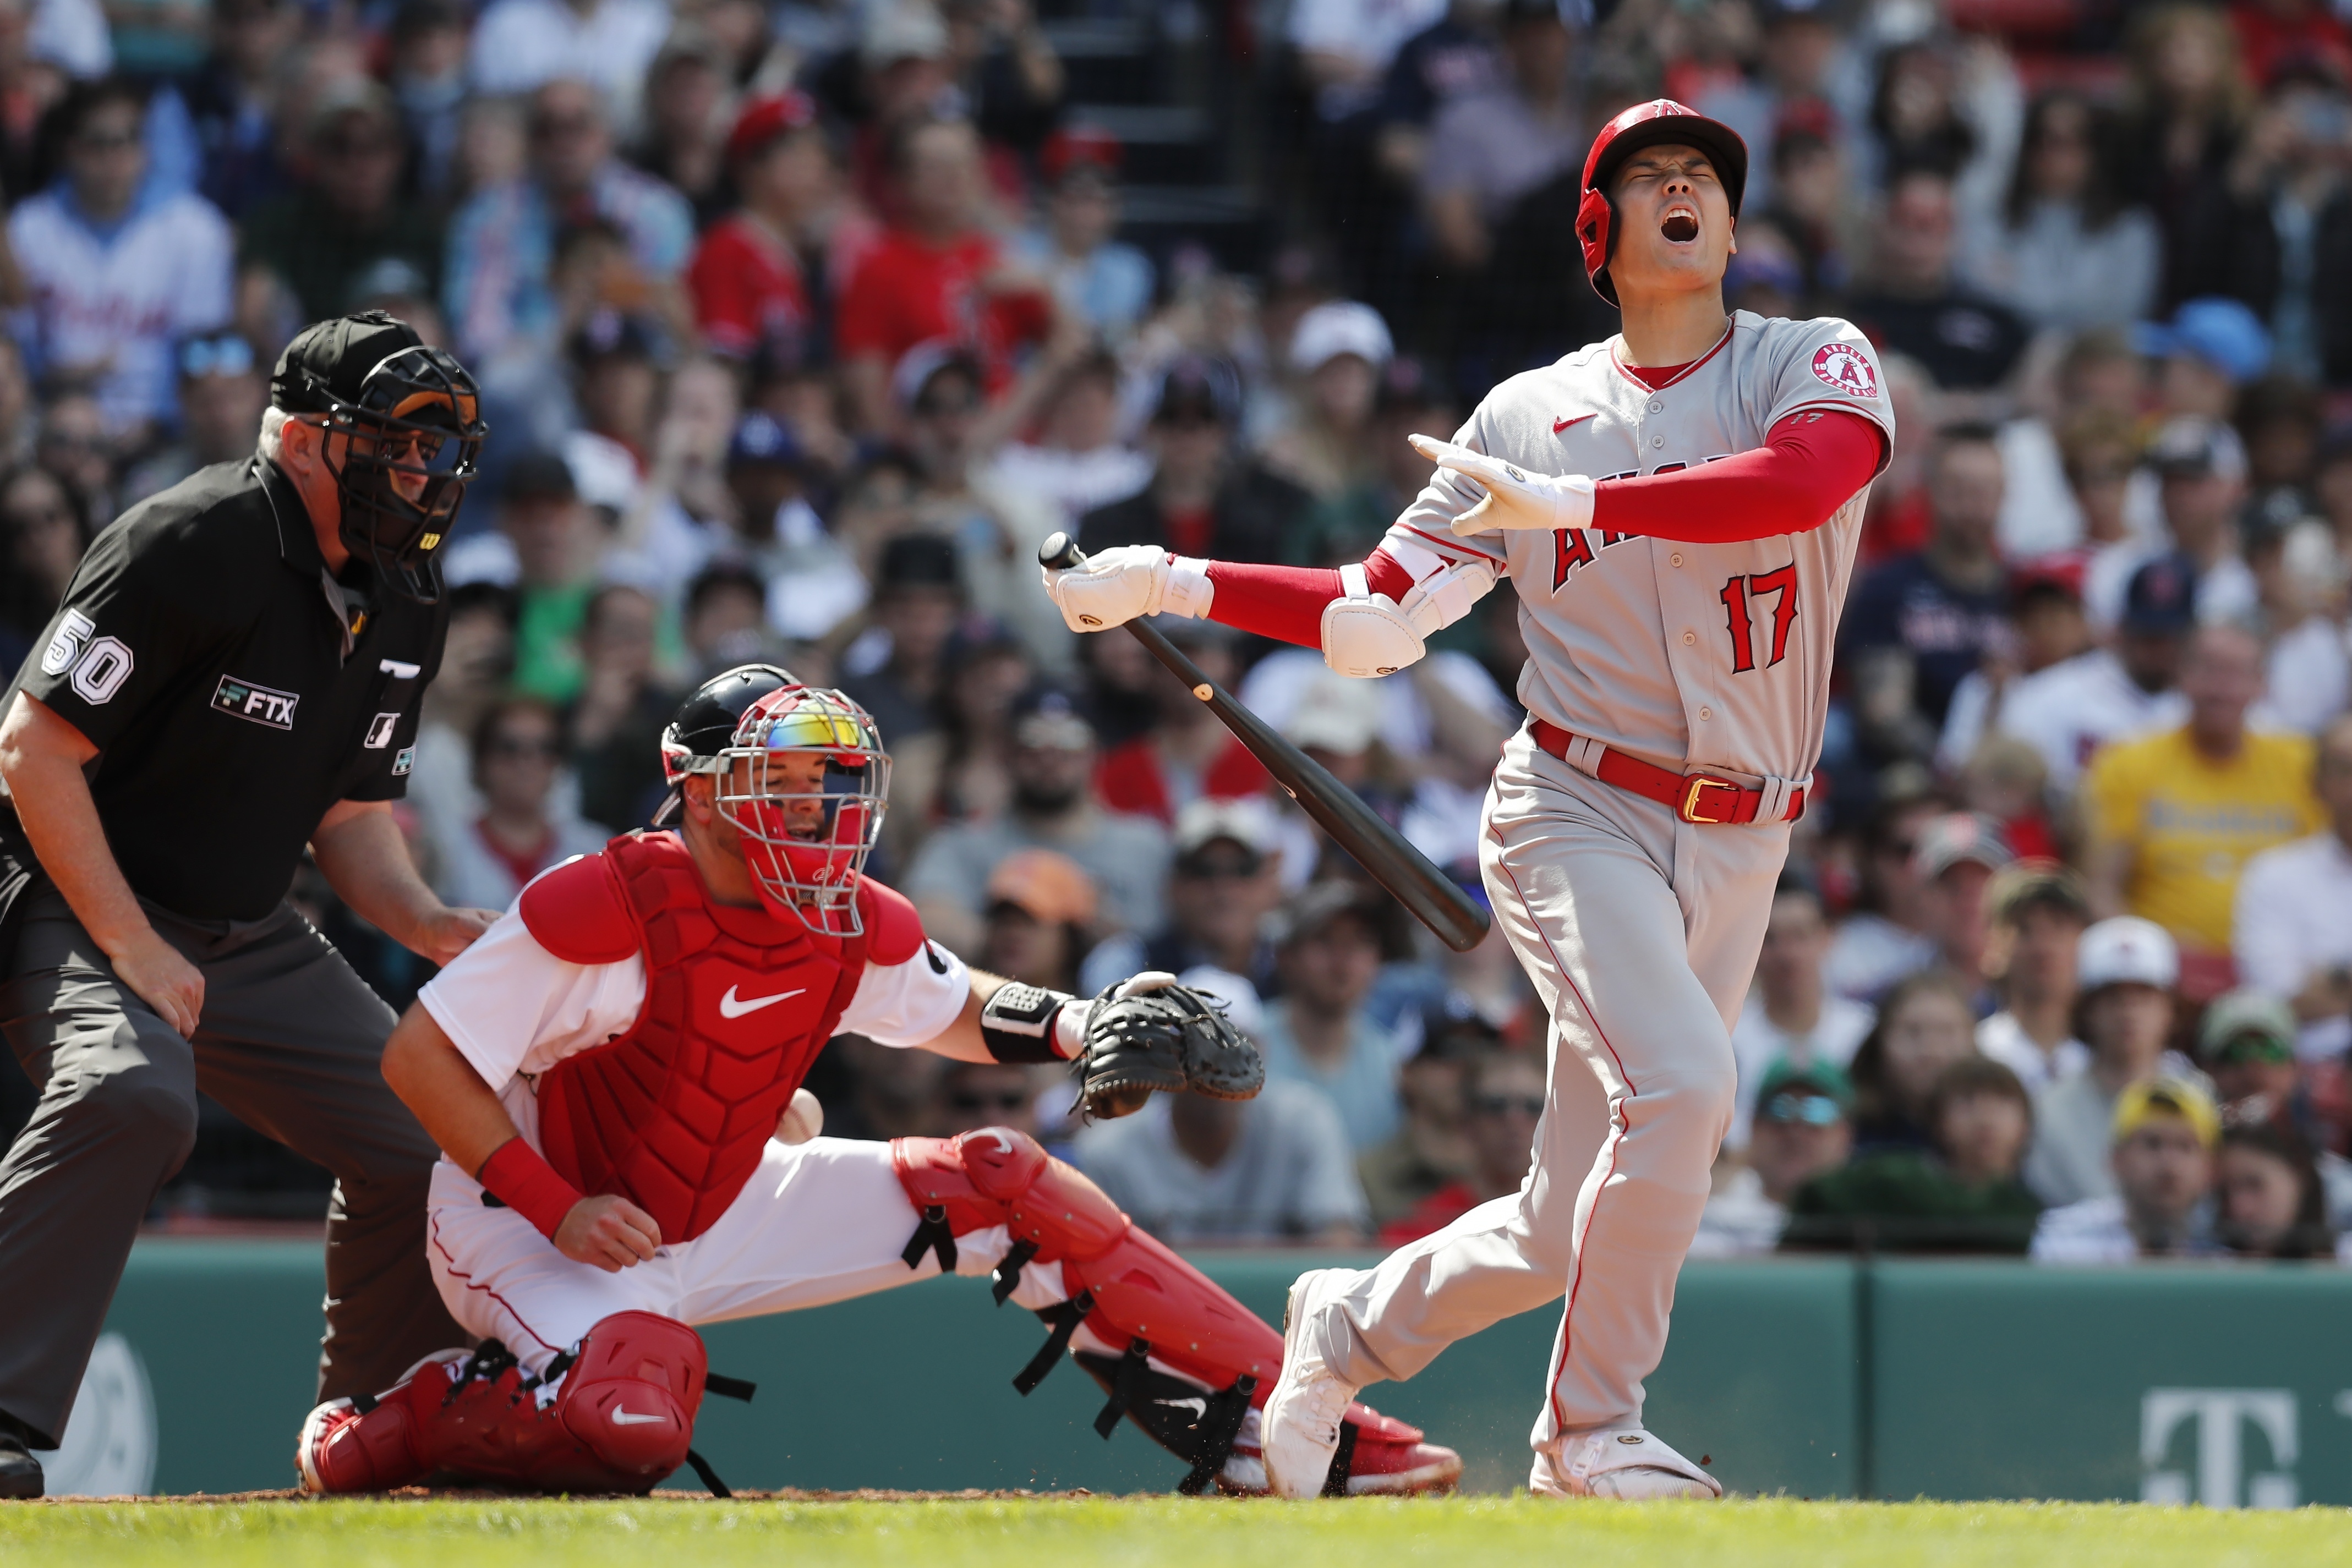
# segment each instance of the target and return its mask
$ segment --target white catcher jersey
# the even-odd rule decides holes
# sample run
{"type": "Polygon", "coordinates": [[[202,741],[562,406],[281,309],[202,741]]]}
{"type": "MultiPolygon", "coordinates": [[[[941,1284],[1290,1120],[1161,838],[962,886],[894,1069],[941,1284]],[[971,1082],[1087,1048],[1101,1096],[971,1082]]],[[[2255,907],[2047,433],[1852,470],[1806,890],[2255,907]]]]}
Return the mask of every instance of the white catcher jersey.
{"type": "MultiPolygon", "coordinates": [[[[1820,750],[1838,617],[1845,597],[1869,487],[1865,484],[1819,529],[1733,543],[1698,544],[1591,530],[1494,530],[1462,539],[1449,527],[1480,498],[1473,486],[1443,469],[1390,528],[1388,548],[1418,547],[1451,559],[1485,558],[1516,581],[1528,659],[1517,692],[1530,713],[1566,729],[1673,768],[1687,766],[1801,782],[1810,776],[1820,750]]],[[[1772,425],[1801,411],[1844,408],[1871,419],[1893,440],[1894,423],[1874,352],[1860,330],[1843,320],[1766,319],[1742,311],[1717,347],[1668,384],[1652,391],[1619,363],[1619,340],[1593,345],[1496,386],[1453,439],[1538,473],[1617,478],[1678,470],[1763,446],[1772,425]]]]}

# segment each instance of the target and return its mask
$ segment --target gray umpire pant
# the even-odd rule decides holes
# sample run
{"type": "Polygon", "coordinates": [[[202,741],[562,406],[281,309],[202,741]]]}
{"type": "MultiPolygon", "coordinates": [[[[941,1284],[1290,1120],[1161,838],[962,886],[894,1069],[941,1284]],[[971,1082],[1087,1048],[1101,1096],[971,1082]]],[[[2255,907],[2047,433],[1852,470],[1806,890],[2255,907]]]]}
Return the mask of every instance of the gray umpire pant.
{"type": "Polygon", "coordinates": [[[0,1025],[41,1097],[32,1120],[0,1163],[0,1410],[52,1444],[59,1440],[139,1225],[155,1194],[186,1160],[195,1135],[199,1088],[251,1126],[326,1168],[337,1177],[326,1223],[326,1326],[319,1375],[320,1399],[381,1392],[424,1354],[467,1343],[432,1283],[424,1250],[426,1187],[437,1150],[380,1076],[381,1051],[395,1015],[290,905],[256,922],[190,921],[147,905],[154,928],[202,970],[206,987],[195,1037],[184,1039],[124,985],[54,888],[27,893],[19,940],[0,998],[0,1025]]]}

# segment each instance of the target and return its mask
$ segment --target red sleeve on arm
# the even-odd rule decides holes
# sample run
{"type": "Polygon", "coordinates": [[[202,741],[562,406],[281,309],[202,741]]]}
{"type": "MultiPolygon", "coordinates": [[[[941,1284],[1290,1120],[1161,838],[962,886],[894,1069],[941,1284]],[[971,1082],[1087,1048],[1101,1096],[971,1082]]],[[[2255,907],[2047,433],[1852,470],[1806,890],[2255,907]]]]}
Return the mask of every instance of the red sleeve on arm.
{"type": "Polygon", "coordinates": [[[1881,427],[1860,415],[1834,409],[1799,411],[1772,426],[1766,446],[1698,466],[1633,478],[1601,481],[1596,487],[1592,528],[1605,531],[1706,543],[1738,541],[1807,531],[1819,527],[1877,474],[1886,449],[1881,427]]]}
{"type": "MultiPolygon", "coordinates": [[[[1321,647],[1320,623],[1324,607],[1343,595],[1338,570],[1219,561],[1210,563],[1206,573],[1214,590],[1210,618],[1244,632],[1311,648],[1321,647]]],[[[1370,588],[1400,601],[1414,581],[1408,571],[1381,549],[1375,549],[1364,563],[1370,588]]]]}

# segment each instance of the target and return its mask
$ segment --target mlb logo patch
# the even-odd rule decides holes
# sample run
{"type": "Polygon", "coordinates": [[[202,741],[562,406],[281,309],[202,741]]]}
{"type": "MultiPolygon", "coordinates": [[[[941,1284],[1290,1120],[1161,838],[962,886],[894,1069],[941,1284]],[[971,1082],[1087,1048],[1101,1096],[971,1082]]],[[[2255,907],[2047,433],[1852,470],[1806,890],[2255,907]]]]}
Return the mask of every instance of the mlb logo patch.
{"type": "Polygon", "coordinates": [[[1811,368],[1817,378],[1836,390],[1853,396],[1875,399],[1879,394],[1875,371],[1866,356],[1853,345],[1837,342],[1825,345],[1814,356],[1811,368]]]}
{"type": "Polygon", "coordinates": [[[379,712],[373,719],[365,735],[363,745],[367,749],[380,749],[387,746],[393,736],[399,716],[397,712],[379,712]]]}

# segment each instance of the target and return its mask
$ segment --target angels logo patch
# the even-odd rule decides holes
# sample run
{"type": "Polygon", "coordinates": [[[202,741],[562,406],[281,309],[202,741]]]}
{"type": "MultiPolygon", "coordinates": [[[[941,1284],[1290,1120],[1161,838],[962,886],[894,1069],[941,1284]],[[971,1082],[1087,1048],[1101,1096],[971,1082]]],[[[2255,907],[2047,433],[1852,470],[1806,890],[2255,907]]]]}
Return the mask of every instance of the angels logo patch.
{"type": "Polygon", "coordinates": [[[1858,397],[1877,398],[1879,392],[1875,371],[1865,355],[1855,346],[1843,342],[1833,342],[1820,348],[1812,361],[1811,369],[1816,377],[1839,392],[1858,397]]]}

